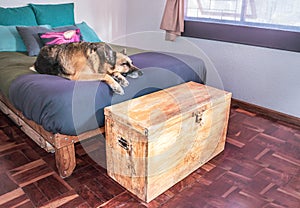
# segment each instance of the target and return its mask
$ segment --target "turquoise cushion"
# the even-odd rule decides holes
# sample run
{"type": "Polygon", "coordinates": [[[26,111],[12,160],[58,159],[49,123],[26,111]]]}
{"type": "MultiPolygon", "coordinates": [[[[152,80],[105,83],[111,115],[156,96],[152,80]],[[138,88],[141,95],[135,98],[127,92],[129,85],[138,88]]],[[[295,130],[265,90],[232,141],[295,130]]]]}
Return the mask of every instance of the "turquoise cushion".
{"type": "Polygon", "coordinates": [[[6,8],[0,7],[0,25],[10,26],[11,25],[17,25],[32,26],[37,25],[37,23],[32,8],[28,6],[24,6],[26,7],[22,7],[6,8]]]}
{"type": "Polygon", "coordinates": [[[0,25],[0,35],[1,39],[0,44],[0,51],[16,51],[25,52],[26,50],[26,48],[16,28],[16,26],[6,26],[0,25]]]}
{"type": "Polygon", "coordinates": [[[50,25],[53,27],[55,27],[67,25],[73,25],[75,24],[74,17],[74,3],[68,3],[64,4],[29,4],[33,10],[35,14],[36,20],[39,25],[50,25]]]}
{"type": "Polygon", "coordinates": [[[90,42],[101,42],[101,41],[93,29],[88,25],[87,24],[87,23],[83,21],[82,23],[79,23],[75,25],[80,29],[82,38],[83,41],[90,42]]]}

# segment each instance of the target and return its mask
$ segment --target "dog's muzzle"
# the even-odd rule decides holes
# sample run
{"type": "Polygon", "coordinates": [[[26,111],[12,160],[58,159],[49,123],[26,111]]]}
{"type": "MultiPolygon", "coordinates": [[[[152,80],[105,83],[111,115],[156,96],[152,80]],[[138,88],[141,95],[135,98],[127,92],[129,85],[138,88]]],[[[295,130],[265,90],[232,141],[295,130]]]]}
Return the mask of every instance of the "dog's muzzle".
{"type": "Polygon", "coordinates": [[[139,70],[138,71],[134,71],[126,73],[122,73],[123,76],[125,77],[129,76],[128,77],[134,78],[138,78],[138,77],[143,75],[143,72],[139,70]]]}

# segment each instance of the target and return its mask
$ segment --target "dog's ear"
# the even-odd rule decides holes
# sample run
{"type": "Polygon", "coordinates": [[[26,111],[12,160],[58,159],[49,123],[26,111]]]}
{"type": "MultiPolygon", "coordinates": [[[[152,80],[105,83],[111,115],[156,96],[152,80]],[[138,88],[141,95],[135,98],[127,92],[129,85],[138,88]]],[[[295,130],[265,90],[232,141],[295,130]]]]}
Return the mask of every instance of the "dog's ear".
{"type": "Polygon", "coordinates": [[[116,53],[109,45],[105,44],[104,52],[106,60],[110,65],[114,66],[116,63],[116,53]]]}
{"type": "Polygon", "coordinates": [[[122,48],[124,49],[119,53],[121,53],[125,55],[127,55],[127,51],[126,48],[122,48]]]}
{"type": "Polygon", "coordinates": [[[115,66],[116,62],[116,52],[107,44],[106,44],[102,45],[103,46],[97,48],[97,52],[102,62],[104,63],[104,62],[109,64],[113,66],[115,66]]]}

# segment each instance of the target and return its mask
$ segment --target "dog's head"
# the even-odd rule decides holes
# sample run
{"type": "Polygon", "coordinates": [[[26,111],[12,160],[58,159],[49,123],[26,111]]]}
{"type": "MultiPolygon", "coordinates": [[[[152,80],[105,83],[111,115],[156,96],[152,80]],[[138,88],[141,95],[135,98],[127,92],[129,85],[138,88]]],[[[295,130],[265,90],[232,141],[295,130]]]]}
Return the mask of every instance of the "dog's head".
{"type": "Polygon", "coordinates": [[[131,59],[126,55],[126,51],[125,49],[121,52],[117,52],[113,50],[109,44],[105,43],[94,43],[93,47],[94,46],[99,58],[101,63],[105,63],[109,65],[109,69],[105,67],[105,72],[109,73],[107,74],[112,74],[116,72],[120,73],[124,76],[128,76],[133,78],[137,78],[137,77],[142,75],[143,74],[138,67],[134,66],[131,59]]]}
{"type": "Polygon", "coordinates": [[[115,72],[119,72],[120,73],[124,76],[128,76],[133,78],[137,78],[138,76],[142,76],[143,74],[141,70],[133,64],[132,60],[126,55],[126,51],[124,50],[121,52],[117,52],[116,55],[116,61],[114,69],[115,72]]]}

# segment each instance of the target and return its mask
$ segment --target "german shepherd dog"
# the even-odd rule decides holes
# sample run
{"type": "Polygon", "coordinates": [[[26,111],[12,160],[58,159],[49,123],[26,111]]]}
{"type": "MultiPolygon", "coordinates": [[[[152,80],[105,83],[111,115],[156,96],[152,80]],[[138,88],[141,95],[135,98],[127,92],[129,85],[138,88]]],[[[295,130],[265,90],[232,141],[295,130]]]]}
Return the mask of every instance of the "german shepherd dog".
{"type": "Polygon", "coordinates": [[[115,52],[108,44],[101,42],[94,43],[88,42],[79,42],[75,43],[71,43],[55,45],[51,45],[42,47],[32,68],[31,69],[43,74],[57,75],[72,80],[97,80],[106,82],[116,94],[124,95],[124,91],[122,87],[126,87],[129,83],[127,79],[125,78],[127,75],[136,78],[142,75],[140,69],[133,65],[132,60],[123,52],[115,52]]]}

